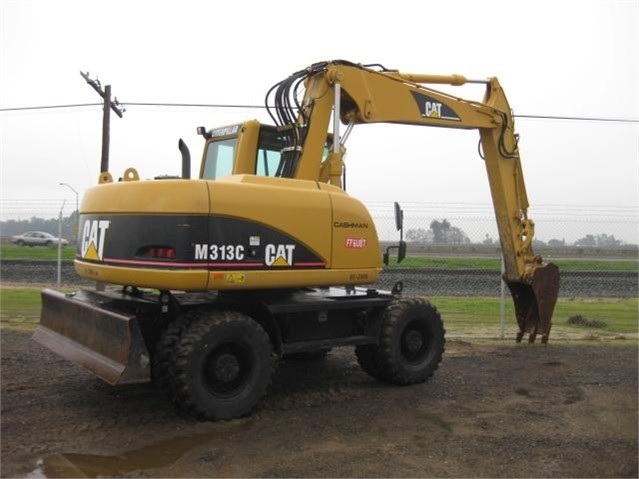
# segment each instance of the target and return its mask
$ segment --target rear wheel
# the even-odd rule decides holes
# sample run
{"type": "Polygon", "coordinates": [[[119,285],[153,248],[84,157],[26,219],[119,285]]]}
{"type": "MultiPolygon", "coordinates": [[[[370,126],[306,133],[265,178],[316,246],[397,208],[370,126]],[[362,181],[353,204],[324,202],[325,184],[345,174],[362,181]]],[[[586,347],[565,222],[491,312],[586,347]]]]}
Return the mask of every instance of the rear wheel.
{"type": "Polygon", "coordinates": [[[212,311],[192,319],[181,331],[173,346],[173,360],[168,372],[171,378],[169,383],[163,384],[171,389],[173,398],[182,409],[199,418],[212,420],[238,418],[250,413],[264,395],[271,378],[273,363],[272,347],[268,335],[260,325],[248,316],[233,311],[212,311]]]}
{"type": "Polygon", "coordinates": [[[171,369],[174,358],[176,344],[178,344],[183,333],[194,318],[199,317],[192,311],[181,316],[169,324],[164,330],[156,346],[152,366],[152,377],[153,381],[166,395],[172,403],[178,402],[174,394],[171,369]]]}
{"type": "Polygon", "coordinates": [[[442,359],[445,343],[445,333],[440,315],[435,307],[422,298],[403,298],[391,304],[384,313],[378,345],[364,345],[356,348],[357,359],[363,370],[373,377],[390,383],[403,385],[423,382],[433,375],[442,359]]]}

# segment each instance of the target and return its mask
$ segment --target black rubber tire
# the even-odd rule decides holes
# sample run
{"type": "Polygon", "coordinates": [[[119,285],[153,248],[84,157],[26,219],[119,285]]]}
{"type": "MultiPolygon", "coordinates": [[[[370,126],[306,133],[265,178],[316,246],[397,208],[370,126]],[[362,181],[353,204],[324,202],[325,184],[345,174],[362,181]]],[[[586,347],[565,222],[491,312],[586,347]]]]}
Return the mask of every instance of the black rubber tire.
{"type": "Polygon", "coordinates": [[[46,247],[51,247],[53,245],[52,241],[47,241],[45,244],[46,247]]]}
{"type": "Polygon", "coordinates": [[[175,354],[175,347],[187,327],[193,319],[199,317],[197,313],[192,311],[185,314],[168,324],[162,333],[156,345],[152,362],[152,379],[155,384],[167,397],[174,405],[177,401],[174,392],[171,368],[175,354]]]}
{"type": "Polygon", "coordinates": [[[249,414],[263,397],[270,382],[273,369],[273,349],[267,333],[256,321],[241,313],[230,311],[212,311],[194,318],[185,326],[173,348],[173,360],[170,367],[170,386],[173,398],[182,410],[202,420],[218,420],[238,418],[249,414]]]}
{"type": "Polygon", "coordinates": [[[23,247],[21,246],[25,246],[25,242],[21,240],[20,239],[17,243],[17,245],[23,247]]]}
{"type": "Polygon", "coordinates": [[[436,308],[423,298],[402,298],[389,305],[383,316],[378,345],[365,345],[356,348],[356,354],[362,369],[374,378],[394,384],[405,385],[423,382],[431,377],[440,364],[445,348],[445,332],[440,315],[436,308]]]}
{"type": "Polygon", "coordinates": [[[355,351],[357,360],[361,368],[370,376],[378,380],[383,380],[383,376],[381,370],[381,366],[378,353],[378,345],[370,344],[360,345],[356,346],[355,351]]]}

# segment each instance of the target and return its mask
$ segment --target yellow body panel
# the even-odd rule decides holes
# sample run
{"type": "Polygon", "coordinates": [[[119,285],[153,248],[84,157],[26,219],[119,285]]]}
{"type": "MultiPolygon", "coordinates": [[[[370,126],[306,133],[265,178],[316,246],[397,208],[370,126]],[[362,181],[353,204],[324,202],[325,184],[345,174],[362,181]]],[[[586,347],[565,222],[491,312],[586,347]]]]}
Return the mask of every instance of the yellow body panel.
{"type": "Polygon", "coordinates": [[[145,288],[154,288],[163,290],[203,291],[207,289],[209,277],[207,270],[180,270],[149,268],[137,268],[91,263],[77,259],[74,262],[75,270],[81,277],[99,282],[120,285],[132,285],[145,288]]]}
{"type": "Polygon", "coordinates": [[[87,189],[83,197],[80,207],[81,214],[120,214],[124,213],[155,214],[209,214],[209,207],[208,186],[206,181],[200,180],[168,180],[149,180],[106,183],[87,189]]]}
{"type": "Polygon", "coordinates": [[[377,281],[382,268],[359,268],[357,269],[325,269],[315,270],[311,269],[305,270],[300,269],[290,270],[270,270],[210,272],[209,277],[208,290],[232,290],[286,288],[296,288],[310,285],[322,287],[324,286],[369,284],[377,281]]]}
{"type": "Polygon", "coordinates": [[[330,262],[330,253],[331,243],[326,233],[331,229],[331,207],[329,195],[320,189],[317,182],[255,176],[251,175],[234,175],[210,183],[210,214],[241,218],[257,223],[263,224],[290,235],[322,258],[326,263],[330,262]]]}
{"type": "MultiPolygon", "coordinates": [[[[127,221],[127,228],[118,233],[127,235],[126,243],[142,242],[123,256],[105,255],[79,256],[75,262],[76,271],[81,277],[99,282],[161,289],[204,290],[258,289],[342,285],[371,284],[377,280],[381,269],[381,257],[376,228],[365,206],[337,187],[320,182],[246,175],[235,175],[213,181],[191,180],[132,181],[102,184],[88,190],[83,201],[81,211],[83,222],[108,221],[110,226],[105,232],[103,249],[109,250],[109,235],[116,235],[116,223],[127,221]],[[178,237],[188,236],[196,225],[187,223],[194,217],[200,217],[205,225],[214,218],[229,218],[240,222],[243,229],[241,238],[243,250],[254,230],[261,231],[265,228],[282,238],[281,244],[288,242],[311,253],[317,260],[306,267],[304,262],[288,264],[251,264],[245,267],[240,263],[231,263],[227,269],[224,263],[197,262],[182,251],[182,260],[171,261],[146,259],[130,251],[138,251],[150,242],[164,247],[179,248],[164,237],[141,239],[145,235],[143,220],[156,224],[175,215],[187,224],[169,224],[169,228],[181,228],[178,237]]],[[[212,245],[226,247],[233,232],[218,231],[214,228],[206,236],[205,251],[212,245]]],[[[193,251],[198,240],[194,237],[181,246],[193,251]]],[[[90,227],[85,227],[82,237],[89,236],[90,227]]]]}
{"type": "MultiPolygon", "coordinates": [[[[375,225],[366,207],[359,201],[347,195],[335,193],[331,195],[333,216],[332,253],[332,264],[334,268],[359,268],[363,269],[372,268],[381,269],[381,254],[375,225]]],[[[331,186],[324,184],[323,189],[331,188],[331,186]]],[[[367,277],[362,277],[361,280],[367,280],[367,277]]]]}

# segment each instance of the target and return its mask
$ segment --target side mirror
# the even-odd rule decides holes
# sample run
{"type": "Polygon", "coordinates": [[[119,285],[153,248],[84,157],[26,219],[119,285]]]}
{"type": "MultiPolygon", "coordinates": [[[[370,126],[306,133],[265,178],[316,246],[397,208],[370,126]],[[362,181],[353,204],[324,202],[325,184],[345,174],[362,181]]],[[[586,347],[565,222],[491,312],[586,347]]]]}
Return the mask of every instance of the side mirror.
{"type": "Polygon", "coordinates": [[[383,261],[384,265],[388,265],[389,261],[390,251],[394,249],[398,249],[397,263],[401,263],[405,259],[406,255],[407,247],[407,243],[403,239],[403,211],[400,206],[396,201],[394,204],[396,229],[400,232],[400,240],[398,245],[394,246],[388,246],[385,253],[383,255],[383,261]]]}
{"type": "Polygon", "coordinates": [[[403,228],[403,211],[400,206],[398,202],[394,202],[394,206],[395,222],[397,231],[401,231],[403,228]]]}

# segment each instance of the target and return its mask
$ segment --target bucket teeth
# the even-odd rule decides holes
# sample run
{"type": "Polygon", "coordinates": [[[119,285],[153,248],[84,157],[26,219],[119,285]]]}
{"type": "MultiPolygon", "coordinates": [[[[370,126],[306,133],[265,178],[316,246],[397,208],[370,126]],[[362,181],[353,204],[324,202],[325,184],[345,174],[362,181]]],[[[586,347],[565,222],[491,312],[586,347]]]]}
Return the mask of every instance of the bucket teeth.
{"type": "Polygon", "coordinates": [[[519,328],[516,338],[516,342],[521,342],[525,334],[528,334],[528,343],[534,343],[538,334],[542,336],[540,341],[544,344],[548,342],[551,326],[551,320],[558,296],[559,288],[559,270],[555,264],[545,264],[536,268],[532,276],[532,282],[529,284],[521,282],[506,281],[513,299],[519,328]]]}

